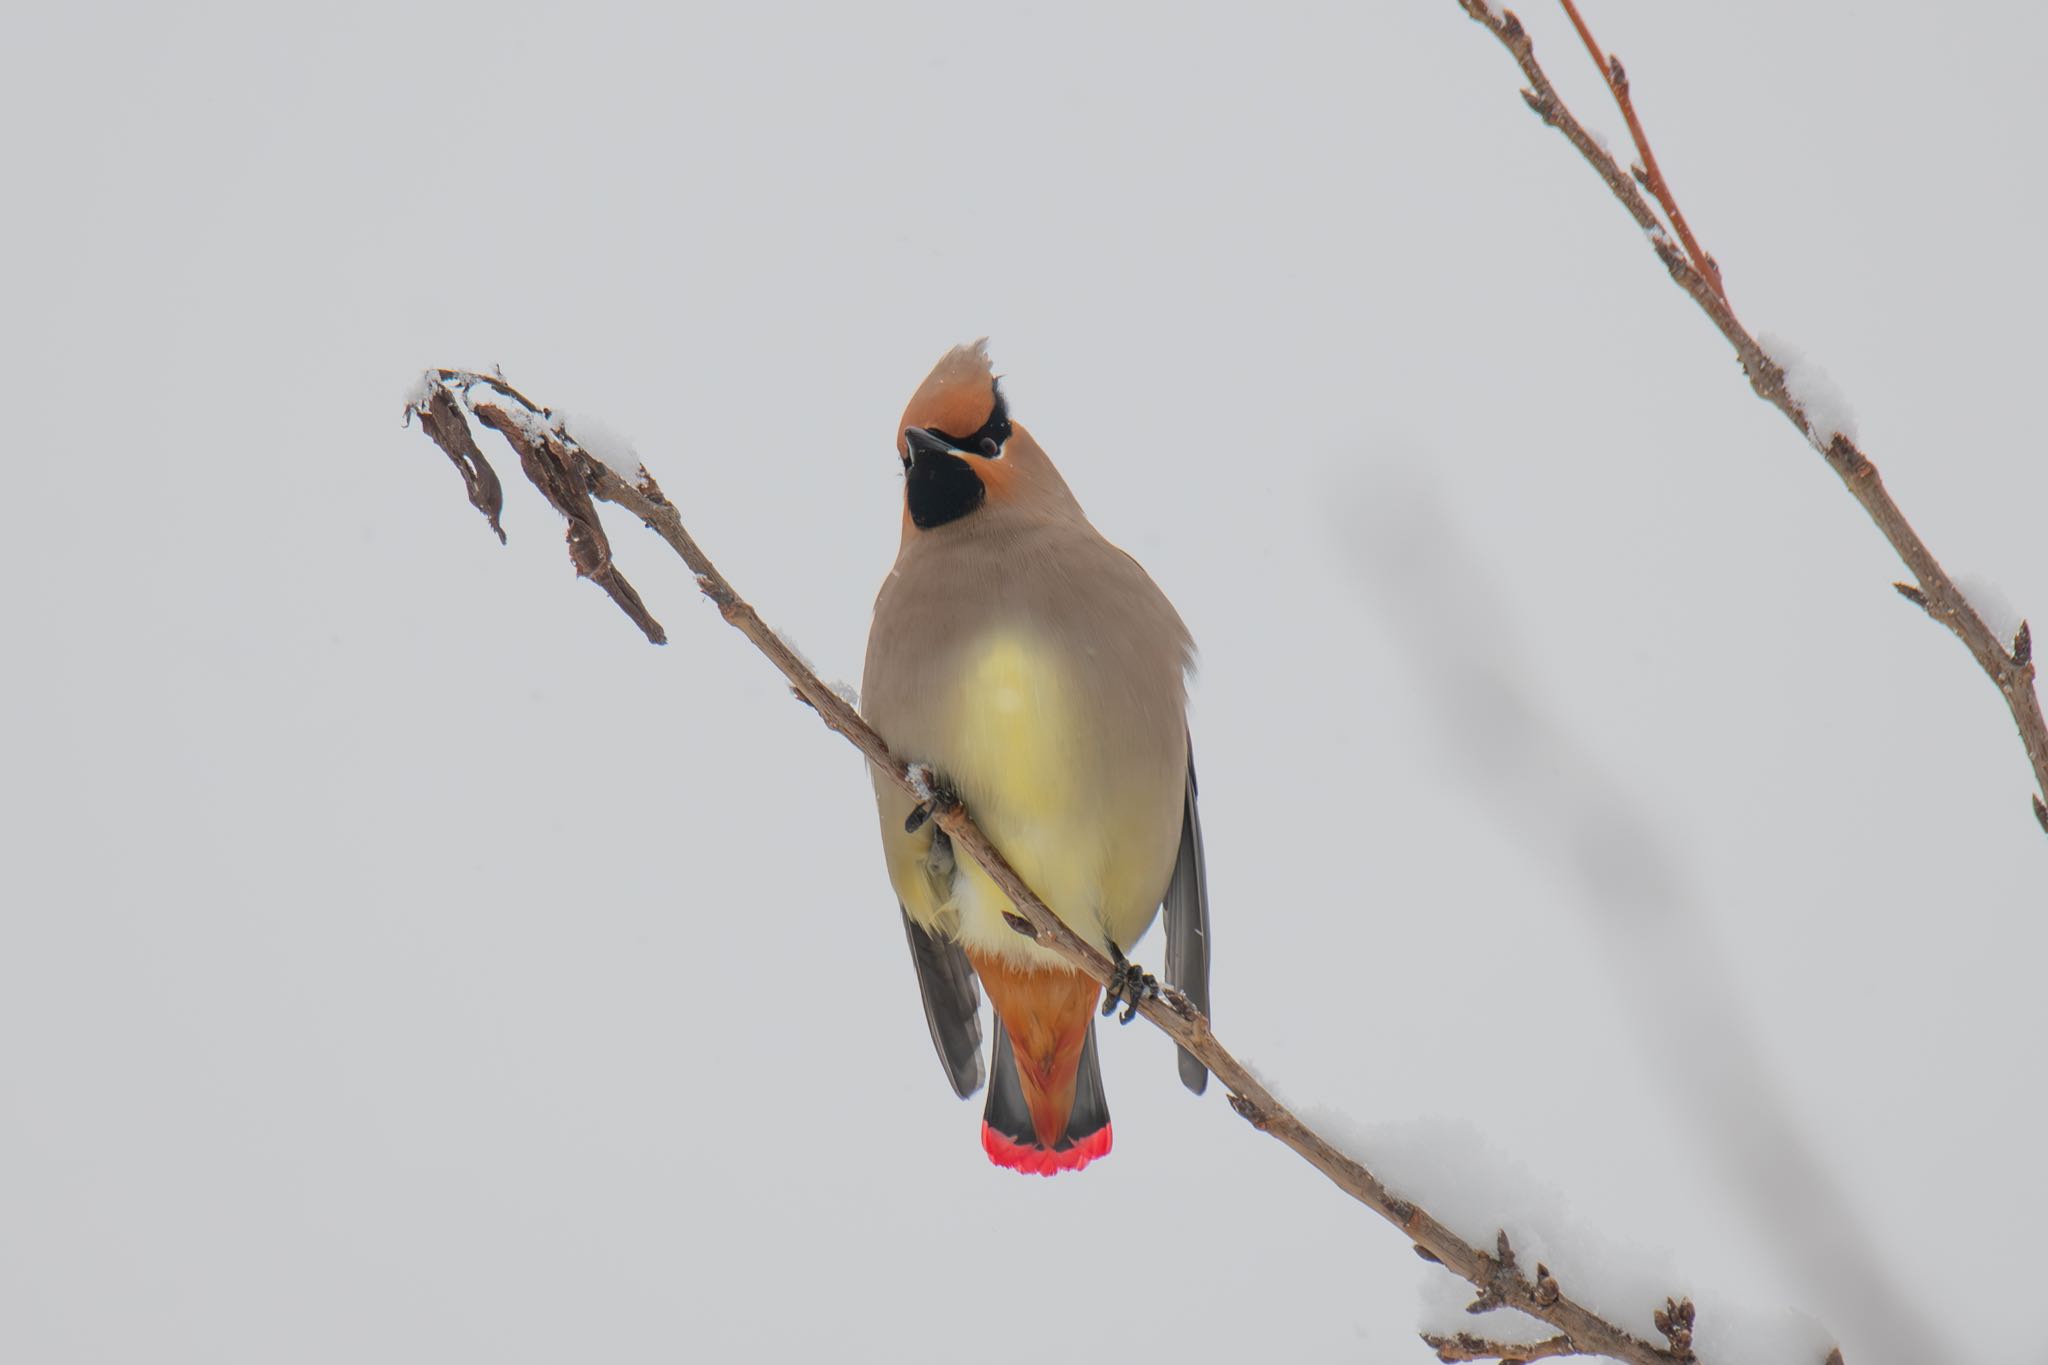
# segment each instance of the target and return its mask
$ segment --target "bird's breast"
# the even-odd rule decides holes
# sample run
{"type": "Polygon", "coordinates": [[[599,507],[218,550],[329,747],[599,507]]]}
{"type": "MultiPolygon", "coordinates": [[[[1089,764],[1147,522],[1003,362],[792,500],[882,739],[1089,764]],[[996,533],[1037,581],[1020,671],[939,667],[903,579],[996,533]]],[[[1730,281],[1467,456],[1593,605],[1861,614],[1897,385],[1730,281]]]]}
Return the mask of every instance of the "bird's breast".
{"type": "Polygon", "coordinates": [[[955,779],[997,801],[1009,821],[1054,821],[1077,805],[1078,756],[1087,748],[1094,722],[1078,694],[1082,687],[1069,662],[1045,640],[1023,630],[993,630],[966,646],[947,701],[943,748],[955,779]]]}

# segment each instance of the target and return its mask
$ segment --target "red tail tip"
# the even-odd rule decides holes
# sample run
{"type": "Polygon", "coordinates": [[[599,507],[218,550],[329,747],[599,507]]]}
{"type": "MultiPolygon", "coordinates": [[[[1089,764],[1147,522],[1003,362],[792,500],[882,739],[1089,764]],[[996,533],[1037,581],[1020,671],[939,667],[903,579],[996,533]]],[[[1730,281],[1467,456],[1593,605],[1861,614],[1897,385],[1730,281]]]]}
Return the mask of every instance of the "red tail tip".
{"type": "Polygon", "coordinates": [[[994,1164],[1023,1173],[1049,1176],[1082,1169],[1112,1149],[1112,1129],[1108,1124],[1066,1149],[1057,1151],[1018,1143],[994,1129],[985,1122],[982,1131],[982,1143],[985,1151],[994,1164]]]}

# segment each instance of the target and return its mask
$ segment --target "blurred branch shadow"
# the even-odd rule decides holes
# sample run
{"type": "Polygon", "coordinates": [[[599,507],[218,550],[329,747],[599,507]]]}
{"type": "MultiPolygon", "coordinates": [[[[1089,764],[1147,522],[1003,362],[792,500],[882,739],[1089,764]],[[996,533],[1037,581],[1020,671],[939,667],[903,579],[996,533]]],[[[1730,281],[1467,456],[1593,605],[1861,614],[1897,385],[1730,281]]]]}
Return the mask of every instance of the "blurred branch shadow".
{"type": "Polygon", "coordinates": [[[1910,1304],[1906,1288],[1879,1257],[1852,1206],[1802,1132],[1733,995],[1723,983],[1736,979],[1683,860],[1621,781],[1601,768],[1591,749],[1522,682],[1532,671],[1482,547],[1465,535],[1424,471],[1383,464],[1361,471],[1355,498],[1339,504],[1338,529],[1358,591],[1388,628],[1449,757],[1470,774],[1469,790],[1504,832],[1567,882],[1602,934],[1651,1075],[1683,1079],[1654,1089],[1716,1164],[1809,1307],[1897,1359],[1927,1362],[1954,1359],[1910,1304]]]}

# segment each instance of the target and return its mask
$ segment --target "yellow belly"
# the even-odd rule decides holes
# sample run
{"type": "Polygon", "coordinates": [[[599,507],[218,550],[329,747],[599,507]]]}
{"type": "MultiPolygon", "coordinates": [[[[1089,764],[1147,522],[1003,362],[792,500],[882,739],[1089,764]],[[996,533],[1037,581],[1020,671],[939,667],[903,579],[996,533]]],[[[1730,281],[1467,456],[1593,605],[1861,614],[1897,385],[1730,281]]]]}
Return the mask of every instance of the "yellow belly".
{"type": "MultiPolygon", "coordinates": [[[[997,632],[971,650],[943,726],[946,768],[979,823],[1024,879],[1070,927],[1102,949],[1113,936],[1125,950],[1150,921],[1161,888],[1146,884],[1163,877],[1157,852],[1138,847],[1144,822],[1135,819],[1126,775],[1104,770],[1098,724],[1062,673],[1059,656],[1027,636],[997,632]]],[[[1015,960],[1040,961],[1051,959],[1003,920],[1011,903],[971,859],[961,858],[952,881],[951,908],[958,911],[958,936],[971,947],[1015,960]]]]}

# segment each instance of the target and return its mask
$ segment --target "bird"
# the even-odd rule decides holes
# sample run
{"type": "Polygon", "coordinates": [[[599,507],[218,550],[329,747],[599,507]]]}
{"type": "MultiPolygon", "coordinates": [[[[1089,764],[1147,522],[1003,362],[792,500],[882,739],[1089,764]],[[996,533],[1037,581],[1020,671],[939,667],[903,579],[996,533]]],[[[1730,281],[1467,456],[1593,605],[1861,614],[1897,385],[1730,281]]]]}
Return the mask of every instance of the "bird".
{"type": "MultiPolygon", "coordinates": [[[[904,491],[900,551],[876,598],[861,689],[862,713],[898,758],[929,773],[944,799],[957,798],[1022,879],[1067,926],[1118,964],[1102,1016],[1124,1003],[1123,1023],[1159,985],[1126,956],[1164,906],[1166,980],[1206,1014],[1209,1007],[1209,898],[1186,703],[1195,645],[1178,612],[1136,560],[1101,536],[1040,444],[1013,417],[983,340],[947,351],[910,399],[896,428],[904,491]]],[[[987,992],[993,1016],[981,1145],[995,1165],[1046,1176],[1082,1169],[1111,1150],[1112,1132],[1094,1030],[1101,987],[1033,939],[1002,890],[927,817],[934,807],[877,770],[874,785],[882,842],[933,1044],[956,1095],[969,1099],[983,1083],[978,992],[987,992]]],[[[1208,1074],[1184,1049],[1177,1059],[1183,1085],[1200,1095],[1208,1074]]]]}

